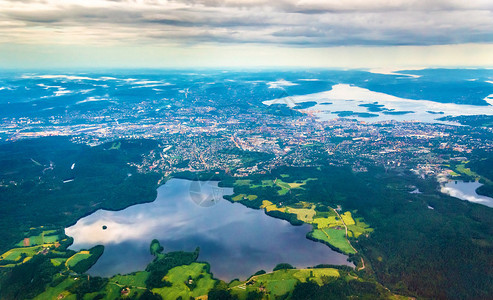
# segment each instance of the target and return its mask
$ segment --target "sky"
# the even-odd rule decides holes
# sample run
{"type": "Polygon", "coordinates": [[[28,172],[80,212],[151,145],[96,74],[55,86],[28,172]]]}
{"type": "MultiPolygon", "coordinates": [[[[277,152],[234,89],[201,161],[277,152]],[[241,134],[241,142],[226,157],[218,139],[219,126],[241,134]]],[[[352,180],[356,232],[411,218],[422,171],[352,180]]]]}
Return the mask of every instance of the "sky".
{"type": "Polygon", "coordinates": [[[0,0],[0,68],[96,68],[225,67],[309,67],[407,69],[425,67],[493,67],[493,0],[487,0],[246,0],[0,0]]]}

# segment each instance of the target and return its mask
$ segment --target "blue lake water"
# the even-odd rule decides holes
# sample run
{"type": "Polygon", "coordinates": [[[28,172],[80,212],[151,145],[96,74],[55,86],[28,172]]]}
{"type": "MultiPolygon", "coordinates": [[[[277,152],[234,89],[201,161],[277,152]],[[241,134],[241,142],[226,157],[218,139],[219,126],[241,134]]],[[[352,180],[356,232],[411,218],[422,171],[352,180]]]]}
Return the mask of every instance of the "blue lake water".
{"type": "Polygon", "coordinates": [[[453,180],[446,183],[441,189],[442,192],[454,197],[464,200],[480,204],[491,207],[493,207],[493,198],[488,197],[476,194],[476,189],[483,185],[479,182],[475,182],[453,181],[453,180]]]}
{"type": "Polygon", "coordinates": [[[105,252],[98,261],[89,271],[91,275],[108,276],[142,270],[154,258],[150,255],[149,246],[152,239],[158,239],[166,251],[192,251],[199,245],[200,251],[199,260],[209,262],[214,276],[226,280],[237,278],[244,279],[261,269],[269,271],[279,263],[286,262],[298,267],[306,267],[322,264],[353,265],[347,261],[347,256],[333,251],[326,245],[306,239],[306,235],[311,229],[310,225],[293,226],[286,221],[269,217],[261,210],[250,209],[238,203],[231,203],[221,197],[232,192],[232,188],[218,188],[216,182],[195,182],[179,179],[172,179],[158,189],[157,199],[151,203],[135,205],[121,211],[111,211],[101,210],[81,219],[74,225],[66,229],[66,234],[75,238],[71,249],[77,250],[101,244],[105,246],[105,252]]]}

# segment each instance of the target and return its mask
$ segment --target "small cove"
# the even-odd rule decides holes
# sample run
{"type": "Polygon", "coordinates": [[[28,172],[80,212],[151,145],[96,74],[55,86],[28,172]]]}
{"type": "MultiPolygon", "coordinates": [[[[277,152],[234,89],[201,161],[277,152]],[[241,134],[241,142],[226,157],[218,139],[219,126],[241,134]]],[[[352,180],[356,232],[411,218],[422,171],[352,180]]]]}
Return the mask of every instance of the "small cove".
{"type": "Polygon", "coordinates": [[[441,192],[460,199],[480,204],[491,207],[493,207],[493,198],[488,197],[476,194],[476,189],[483,185],[477,181],[471,182],[465,182],[460,180],[456,181],[452,180],[445,183],[441,188],[441,192]]]}

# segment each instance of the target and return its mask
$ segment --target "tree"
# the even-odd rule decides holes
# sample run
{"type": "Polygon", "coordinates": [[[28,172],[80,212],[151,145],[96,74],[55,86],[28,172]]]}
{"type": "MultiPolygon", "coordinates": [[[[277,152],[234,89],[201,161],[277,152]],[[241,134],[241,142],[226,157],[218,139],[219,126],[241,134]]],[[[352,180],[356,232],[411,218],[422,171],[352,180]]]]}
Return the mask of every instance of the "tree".
{"type": "Polygon", "coordinates": [[[287,263],[281,263],[277,265],[276,265],[273,270],[274,271],[281,270],[294,269],[296,268],[291,265],[287,263]]]}

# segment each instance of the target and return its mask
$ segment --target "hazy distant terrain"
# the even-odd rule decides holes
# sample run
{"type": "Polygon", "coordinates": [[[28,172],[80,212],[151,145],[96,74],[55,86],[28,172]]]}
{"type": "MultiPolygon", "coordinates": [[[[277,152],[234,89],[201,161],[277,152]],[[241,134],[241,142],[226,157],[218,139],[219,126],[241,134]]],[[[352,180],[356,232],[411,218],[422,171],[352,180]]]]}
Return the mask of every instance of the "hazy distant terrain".
{"type": "Polygon", "coordinates": [[[170,105],[208,104],[212,106],[233,105],[244,107],[251,105],[260,105],[262,101],[270,100],[284,97],[304,95],[329,91],[336,85],[341,84],[349,85],[402,98],[416,100],[426,100],[434,102],[484,106],[488,105],[486,98],[493,93],[492,70],[459,70],[427,69],[425,70],[402,71],[402,75],[394,75],[380,74],[363,71],[246,71],[242,72],[228,71],[195,70],[185,71],[153,71],[147,70],[127,72],[119,71],[111,71],[103,73],[79,73],[75,74],[59,71],[36,73],[5,73],[0,76],[0,116],[44,116],[48,115],[91,112],[109,113],[135,103],[146,103],[147,114],[156,113],[170,105]]]}

